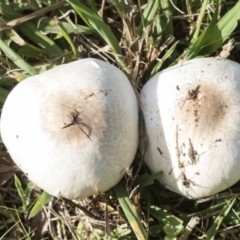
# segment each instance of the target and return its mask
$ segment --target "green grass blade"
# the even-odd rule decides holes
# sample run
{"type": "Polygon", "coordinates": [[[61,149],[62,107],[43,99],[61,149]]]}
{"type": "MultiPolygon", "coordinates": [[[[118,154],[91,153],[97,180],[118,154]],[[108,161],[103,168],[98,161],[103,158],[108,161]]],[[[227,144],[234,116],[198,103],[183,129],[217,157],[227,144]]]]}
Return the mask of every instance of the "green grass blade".
{"type": "Polygon", "coordinates": [[[152,216],[158,220],[158,221],[164,225],[163,228],[163,230],[167,236],[172,238],[172,239],[178,235],[184,230],[183,221],[170,213],[168,207],[166,206],[156,207],[158,206],[150,206],[150,210],[149,211],[151,216],[152,216]]]}
{"type": "Polygon", "coordinates": [[[153,67],[151,72],[150,77],[154,76],[161,68],[163,64],[167,59],[171,57],[172,54],[175,50],[179,41],[176,41],[171,47],[171,48],[167,50],[167,51],[158,63],[153,67]]]}
{"type": "Polygon", "coordinates": [[[23,70],[30,75],[34,75],[37,74],[37,71],[33,68],[26,62],[15,52],[0,39],[0,48],[11,61],[17,66],[23,70]]]}
{"type": "Polygon", "coordinates": [[[167,0],[162,0],[160,1],[161,5],[161,8],[163,12],[164,16],[163,20],[161,17],[161,24],[164,31],[164,34],[167,39],[170,36],[168,35],[173,35],[173,21],[172,6],[171,1],[167,0]]]}
{"type": "Polygon", "coordinates": [[[240,212],[237,212],[233,211],[233,212],[228,214],[227,217],[224,218],[224,223],[228,225],[239,225],[240,223],[240,212]]]}
{"type": "Polygon", "coordinates": [[[78,1],[74,0],[67,0],[69,3],[76,11],[89,27],[95,30],[105,41],[107,43],[111,46],[115,53],[119,54],[117,55],[122,55],[122,52],[117,39],[110,29],[105,23],[102,18],[98,15],[98,13],[88,8],[83,4],[78,1]]]}
{"type": "Polygon", "coordinates": [[[238,25],[238,23],[240,19],[240,2],[238,2],[235,6],[226,13],[212,29],[211,32],[212,33],[208,35],[207,43],[206,41],[206,47],[204,47],[203,54],[210,54],[217,50],[227,38],[231,35],[238,25]]]}
{"type": "Polygon", "coordinates": [[[236,198],[234,198],[234,199],[227,201],[222,211],[219,215],[214,221],[213,224],[209,230],[208,229],[207,236],[206,240],[212,240],[216,239],[215,236],[221,224],[224,219],[228,214],[231,210],[236,201],[236,198]]]}
{"type": "Polygon", "coordinates": [[[20,211],[19,213],[18,209],[15,208],[15,214],[18,220],[18,223],[21,228],[22,231],[25,237],[25,238],[30,240],[30,238],[29,234],[26,229],[23,222],[22,221],[20,214],[20,211]]]}
{"type": "Polygon", "coordinates": [[[18,175],[14,175],[14,180],[15,186],[17,190],[18,194],[20,197],[22,201],[23,206],[23,210],[25,211],[27,206],[25,200],[24,189],[23,191],[22,185],[20,181],[17,176],[18,175]]]}
{"type": "Polygon", "coordinates": [[[147,5],[144,10],[142,14],[141,15],[141,22],[139,26],[138,25],[137,33],[141,36],[143,33],[144,35],[144,29],[148,28],[153,22],[156,16],[159,6],[159,1],[157,0],[151,0],[147,2],[147,5]]]}
{"type": "Polygon", "coordinates": [[[109,27],[105,23],[101,17],[99,16],[97,12],[94,12],[83,4],[76,0],[67,0],[67,1],[75,10],[88,26],[95,30],[101,37],[111,48],[115,54],[116,59],[118,60],[122,67],[127,73],[129,72],[129,68],[122,58],[122,53],[121,49],[119,45],[119,42],[109,27]]]}
{"type": "Polygon", "coordinates": [[[29,205],[31,201],[31,195],[33,190],[35,186],[32,182],[28,182],[27,186],[24,192],[26,206],[30,206],[29,205]]]}
{"type": "MultiPolygon", "coordinates": [[[[89,35],[94,33],[94,31],[88,27],[81,25],[76,24],[74,27],[70,23],[62,21],[61,22],[61,23],[68,34],[76,34],[80,33],[85,35],[89,35]]],[[[48,33],[59,34],[60,32],[60,30],[56,23],[56,20],[52,19],[42,19],[39,23],[38,21],[39,26],[39,30],[46,32],[44,33],[48,33]]]]}
{"type": "Polygon", "coordinates": [[[11,29],[12,30],[7,30],[3,33],[6,35],[6,39],[8,39],[8,42],[12,43],[13,42],[17,44],[17,45],[21,47],[17,49],[17,53],[21,55],[22,56],[24,55],[25,56],[33,58],[37,58],[43,56],[43,55],[47,55],[47,52],[38,47],[34,45],[30,44],[23,39],[15,30],[11,29]],[[24,54],[22,55],[22,51],[24,53],[24,50],[21,49],[29,49],[28,54],[24,54]]]}
{"type": "Polygon", "coordinates": [[[201,6],[200,14],[199,14],[197,22],[197,26],[195,30],[194,34],[191,40],[192,44],[193,43],[198,39],[200,31],[201,31],[201,27],[203,19],[204,18],[206,9],[209,2],[209,0],[204,0],[204,1],[201,6]]]}
{"type": "Polygon", "coordinates": [[[188,222],[191,218],[196,216],[200,216],[204,217],[223,208],[225,206],[226,202],[225,201],[221,201],[216,204],[209,207],[208,208],[201,211],[196,212],[191,214],[186,215],[180,214],[181,219],[188,222]]]}
{"type": "Polygon", "coordinates": [[[134,206],[130,201],[125,190],[121,184],[122,183],[118,183],[114,188],[116,195],[121,206],[124,212],[124,213],[128,220],[135,234],[139,240],[148,239],[147,235],[141,223],[141,221],[134,206]]]}
{"type": "Polygon", "coordinates": [[[196,41],[191,44],[184,54],[185,55],[184,59],[187,60],[191,59],[197,56],[204,46],[205,46],[208,39],[209,35],[211,35],[214,28],[215,27],[218,15],[218,4],[216,7],[216,10],[212,18],[212,19],[209,24],[203,32],[196,41]]]}
{"type": "Polygon", "coordinates": [[[0,239],[3,240],[4,239],[8,239],[4,237],[7,236],[15,227],[16,229],[16,227],[19,223],[20,222],[16,222],[8,229],[7,230],[7,231],[2,234],[0,239]]]}
{"type": "Polygon", "coordinates": [[[58,22],[58,26],[60,31],[60,34],[63,36],[70,46],[74,55],[77,59],[81,58],[81,57],[75,46],[70,37],[67,31],[58,19],[55,20],[58,22]]]}
{"type": "MultiPolygon", "coordinates": [[[[71,58],[67,56],[66,55],[56,44],[56,43],[36,29],[35,26],[30,23],[26,23],[23,25],[19,26],[19,28],[23,33],[24,34],[34,42],[36,43],[47,52],[50,57],[54,58],[58,58],[64,56],[65,60],[65,62],[70,62],[71,60],[71,58]]],[[[61,58],[59,62],[63,62],[61,58]]]]}
{"type": "Polygon", "coordinates": [[[160,172],[154,173],[150,175],[151,174],[146,173],[136,178],[136,180],[140,185],[142,188],[153,184],[155,179],[157,179],[162,176],[163,176],[163,172],[162,171],[160,172]]]}
{"type": "Polygon", "coordinates": [[[240,223],[240,203],[239,199],[240,201],[239,195],[237,198],[237,202],[231,212],[225,217],[223,221],[224,223],[225,224],[229,226],[232,225],[239,225],[240,223]]]}
{"type": "Polygon", "coordinates": [[[42,208],[54,197],[49,194],[45,192],[43,192],[38,198],[36,202],[31,210],[29,215],[29,219],[32,218],[38,214],[42,209],[42,208]]]}

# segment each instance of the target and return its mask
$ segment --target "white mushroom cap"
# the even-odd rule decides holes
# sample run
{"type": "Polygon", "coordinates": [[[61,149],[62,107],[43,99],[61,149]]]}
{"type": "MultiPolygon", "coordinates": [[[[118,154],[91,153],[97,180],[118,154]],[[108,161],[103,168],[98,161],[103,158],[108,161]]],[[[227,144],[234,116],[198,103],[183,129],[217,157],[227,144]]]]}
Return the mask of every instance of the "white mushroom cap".
{"type": "Polygon", "coordinates": [[[160,72],[150,79],[143,88],[141,94],[141,105],[145,120],[147,134],[149,141],[145,161],[152,172],[156,172],[163,171],[163,177],[159,180],[169,188],[189,198],[199,198],[212,195],[229,187],[235,183],[240,179],[240,64],[229,60],[220,60],[213,58],[197,58],[172,67],[160,72]]]}
{"type": "Polygon", "coordinates": [[[14,161],[35,184],[54,196],[63,196],[70,199],[81,198],[105,191],[115,185],[122,177],[134,159],[138,144],[138,109],[136,95],[127,77],[118,69],[112,65],[96,59],[84,59],[56,67],[39,75],[30,77],[17,85],[9,95],[3,108],[1,120],[1,132],[3,141],[14,161]]]}

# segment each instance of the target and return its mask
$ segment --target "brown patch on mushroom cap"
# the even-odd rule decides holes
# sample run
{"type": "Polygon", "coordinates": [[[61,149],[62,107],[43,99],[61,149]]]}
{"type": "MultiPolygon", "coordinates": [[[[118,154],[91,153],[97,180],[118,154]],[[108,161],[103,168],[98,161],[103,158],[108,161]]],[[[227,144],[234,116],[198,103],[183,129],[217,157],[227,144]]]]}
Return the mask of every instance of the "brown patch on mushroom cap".
{"type": "MultiPolygon", "coordinates": [[[[192,99],[185,101],[183,98],[181,102],[185,102],[183,107],[177,110],[177,114],[181,114],[181,121],[177,124],[183,124],[188,125],[188,127],[192,126],[193,130],[198,136],[202,134],[205,138],[204,133],[208,135],[220,130],[218,128],[226,128],[226,123],[226,119],[231,118],[231,113],[236,106],[239,101],[239,97],[231,94],[229,99],[229,89],[222,89],[218,88],[214,85],[205,83],[201,87],[200,91],[196,99],[192,99]],[[230,106],[227,109],[226,106],[230,106]],[[186,108],[189,111],[185,111],[186,108]]],[[[188,90],[185,90],[187,97],[188,90]]],[[[234,133],[233,138],[237,136],[234,133]]],[[[233,118],[230,122],[234,122],[233,118]]],[[[231,127],[230,124],[227,127],[231,127]]],[[[222,138],[219,135],[218,138],[222,138]]]]}
{"type": "MultiPolygon", "coordinates": [[[[76,98],[66,92],[60,96],[58,94],[54,94],[49,98],[47,99],[45,105],[43,102],[42,106],[44,106],[42,110],[48,113],[45,117],[41,119],[41,124],[43,131],[47,132],[51,137],[56,138],[64,142],[68,142],[75,139],[80,140],[88,140],[86,134],[91,138],[97,137],[103,135],[101,134],[108,129],[104,129],[104,123],[106,118],[105,113],[109,110],[107,106],[100,103],[106,98],[104,92],[99,92],[95,94],[90,98],[86,98],[86,95],[88,95],[88,91],[83,92],[79,90],[78,101],[76,101],[76,98]],[[71,122],[71,113],[77,113],[78,122],[77,123],[65,128],[64,127],[71,122]]],[[[91,94],[91,90],[89,90],[89,94],[91,94]]]]}

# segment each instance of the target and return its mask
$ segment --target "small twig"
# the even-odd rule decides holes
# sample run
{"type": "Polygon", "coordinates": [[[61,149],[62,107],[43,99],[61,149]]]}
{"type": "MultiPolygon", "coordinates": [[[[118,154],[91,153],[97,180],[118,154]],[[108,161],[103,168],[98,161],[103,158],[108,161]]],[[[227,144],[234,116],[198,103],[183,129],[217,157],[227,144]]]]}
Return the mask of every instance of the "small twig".
{"type": "Polygon", "coordinates": [[[178,124],[176,127],[176,153],[178,160],[178,167],[181,168],[182,168],[182,164],[180,158],[180,153],[178,141],[178,124]]]}
{"type": "Polygon", "coordinates": [[[163,154],[160,148],[158,146],[157,149],[159,152],[161,156],[163,154]]]}
{"type": "Polygon", "coordinates": [[[187,100],[191,100],[192,99],[193,100],[197,98],[198,96],[199,90],[201,86],[202,85],[197,85],[196,89],[192,90],[190,90],[188,91],[188,95],[187,100]]]}
{"type": "Polygon", "coordinates": [[[72,109],[64,105],[63,106],[69,109],[71,109],[71,111],[69,117],[71,120],[72,121],[61,128],[64,129],[71,126],[75,125],[79,125],[78,126],[81,130],[87,137],[90,141],[92,141],[90,137],[91,133],[91,130],[92,128],[82,121],[84,120],[79,117],[80,113],[80,112],[76,111],[78,110],[72,109]],[[88,134],[84,131],[80,125],[80,124],[87,128],[89,132],[89,134],[88,134]]]}
{"type": "Polygon", "coordinates": [[[96,216],[85,208],[86,207],[81,206],[81,205],[74,202],[68,199],[61,196],[58,197],[62,199],[66,201],[64,202],[67,202],[78,208],[83,212],[89,217],[95,219],[98,217],[96,216]]]}
{"type": "Polygon", "coordinates": [[[177,7],[172,0],[170,0],[170,2],[175,10],[177,10],[179,13],[184,14],[186,13],[184,12],[177,7]]]}
{"type": "Polygon", "coordinates": [[[129,199],[133,199],[131,198],[135,195],[134,194],[136,191],[140,186],[141,185],[137,185],[131,192],[129,196],[129,199]]]}
{"type": "Polygon", "coordinates": [[[182,233],[178,239],[179,240],[187,240],[190,234],[196,225],[199,224],[199,220],[201,220],[197,217],[192,217],[185,228],[184,232],[182,233]]]}
{"type": "Polygon", "coordinates": [[[109,223],[108,208],[106,197],[105,198],[105,226],[106,240],[110,240],[112,239],[111,236],[111,232],[109,223]]]}
{"type": "Polygon", "coordinates": [[[179,109],[182,110],[187,100],[187,97],[185,97],[182,107],[179,109]]]}
{"type": "Polygon", "coordinates": [[[224,223],[223,224],[224,228],[217,232],[220,232],[225,233],[225,232],[230,234],[233,240],[239,240],[239,238],[235,236],[234,232],[233,234],[233,229],[234,227],[237,232],[238,230],[239,225],[240,224],[229,227],[224,223]]]}
{"type": "Polygon", "coordinates": [[[102,0],[101,7],[99,11],[100,16],[102,17],[104,13],[105,4],[105,0],[102,0]]]}

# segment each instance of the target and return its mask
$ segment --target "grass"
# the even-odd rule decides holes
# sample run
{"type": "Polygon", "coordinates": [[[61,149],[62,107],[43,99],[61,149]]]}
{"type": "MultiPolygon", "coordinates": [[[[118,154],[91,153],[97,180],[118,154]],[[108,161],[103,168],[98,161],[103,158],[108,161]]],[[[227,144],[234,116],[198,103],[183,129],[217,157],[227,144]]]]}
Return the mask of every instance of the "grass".
{"type": "MultiPolygon", "coordinates": [[[[126,73],[138,93],[145,82],[158,71],[182,61],[200,56],[215,56],[219,54],[226,43],[231,40],[235,40],[228,58],[240,63],[239,51],[240,29],[238,22],[240,18],[240,2],[236,0],[232,1],[211,0],[166,0],[132,1],[114,0],[104,1],[93,0],[89,1],[73,0],[33,0],[29,1],[17,0],[0,0],[0,62],[0,103],[2,107],[8,94],[15,85],[27,77],[47,70],[56,65],[73,61],[80,58],[91,57],[100,58],[117,66],[126,73]]],[[[155,180],[162,172],[150,176],[148,169],[142,162],[144,153],[145,139],[142,134],[140,146],[132,167],[118,185],[104,193],[74,202],[66,199],[56,199],[43,192],[31,183],[13,163],[3,144],[1,142],[0,177],[0,239],[166,239],[240,239],[240,214],[239,183],[219,194],[205,199],[189,200],[166,189],[155,180]]],[[[143,124],[141,119],[140,123],[141,133],[143,124]]]]}

